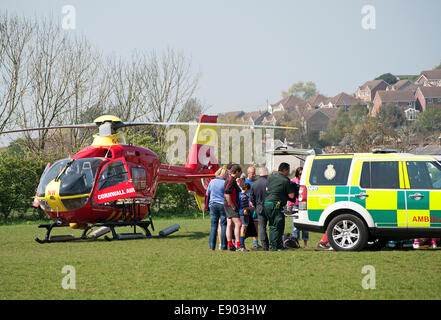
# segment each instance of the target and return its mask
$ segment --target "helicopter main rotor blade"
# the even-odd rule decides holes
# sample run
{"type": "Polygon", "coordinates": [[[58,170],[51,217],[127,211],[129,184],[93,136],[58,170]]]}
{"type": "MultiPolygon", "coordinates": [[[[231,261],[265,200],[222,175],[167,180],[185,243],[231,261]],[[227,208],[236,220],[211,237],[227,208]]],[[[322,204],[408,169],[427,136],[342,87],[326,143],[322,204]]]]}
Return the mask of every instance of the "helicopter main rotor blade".
{"type": "MultiPolygon", "coordinates": [[[[152,125],[173,126],[196,126],[201,125],[205,126],[222,127],[233,127],[254,128],[275,129],[279,129],[296,130],[299,128],[287,126],[281,126],[242,124],[213,123],[185,122],[122,122],[113,122],[113,129],[118,129],[123,127],[140,126],[152,125]]],[[[6,134],[22,132],[37,131],[69,128],[67,129],[80,128],[96,128],[101,127],[102,123],[85,123],[87,124],[66,125],[43,127],[20,129],[16,129],[4,131],[0,132],[0,134],[6,134]]]]}
{"type": "Polygon", "coordinates": [[[254,128],[277,129],[281,129],[296,130],[299,128],[287,126],[270,126],[262,125],[240,124],[234,124],[218,123],[214,123],[182,122],[128,122],[126,123],[122,123],[119,127],[139,126],[152,125],[159,125],[170,126],[175,125],[194,126],[203,125],[203,126],[226,127],[239,127],[254,128]]]}
{"type": "Polygon", "coordinates": [[[45,127],[32,128],[22,129],[17,129],[4,131],[0,132],[0,136],[2,134],[16,133],[20,132],[37,131],[53,129],[74,128],[97,128],[97,125],[94,123],[86,123],[88,124],[68,125],[55,126],[45,127]]]}

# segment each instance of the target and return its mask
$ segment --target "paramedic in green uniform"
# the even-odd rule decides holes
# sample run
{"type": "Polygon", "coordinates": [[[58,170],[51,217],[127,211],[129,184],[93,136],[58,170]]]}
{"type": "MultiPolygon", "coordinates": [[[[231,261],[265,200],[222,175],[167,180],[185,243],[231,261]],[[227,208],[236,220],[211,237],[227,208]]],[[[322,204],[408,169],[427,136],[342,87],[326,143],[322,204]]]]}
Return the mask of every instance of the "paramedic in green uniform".
{"type": "Polygon", "coordinates": [[[288,177],[290,170],[290,165],[287,163],[280,163],[277,173],[269,177],[266,192],[264,207],[264,211],[269,223],[269,247],[270,251],[283,250],[282,237],[285,226],[285,217],[281,209],[286,205],[287,201],[295,198],[295,189],[288,177]]]}

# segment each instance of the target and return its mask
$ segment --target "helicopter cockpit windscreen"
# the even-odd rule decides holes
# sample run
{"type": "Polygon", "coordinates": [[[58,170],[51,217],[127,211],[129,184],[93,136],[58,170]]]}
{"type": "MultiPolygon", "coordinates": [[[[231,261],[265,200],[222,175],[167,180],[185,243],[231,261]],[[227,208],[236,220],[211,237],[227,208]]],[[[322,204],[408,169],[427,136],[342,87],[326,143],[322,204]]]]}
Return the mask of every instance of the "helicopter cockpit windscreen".
{"type": "Polygon", "coordinates": [[[103,160],[99,158],[88,158],[84,159],[78,159],[73,161],[69,166],[68,162],[65,172],[61,174],[60,179],[60,196],[66,196],[90,193],[92,189],[95,178],[99,165],[103,160]]]}
{"type": "Polygon", "coordinates": [[[60,180],[59,196],[69,196],[90,193],[100,164],[105,159],[99,158],[86,158],[84,159],[66,159],[60,160],[53,164],[43,175],[37,190],[38,196],[44,196],[45,191],[47,184],[54,180],[60,180]]]}
{"type": "Polygon", "coordinates": [[[61,171],[70,160],[71,159],[64,159],[56,162],[51,166],[45,170],[40,179],[39,186],[38,184],[37,191],[37,195],[43,197],[45,196],[45,190],[47,185],[58,176],[61,171]]]}

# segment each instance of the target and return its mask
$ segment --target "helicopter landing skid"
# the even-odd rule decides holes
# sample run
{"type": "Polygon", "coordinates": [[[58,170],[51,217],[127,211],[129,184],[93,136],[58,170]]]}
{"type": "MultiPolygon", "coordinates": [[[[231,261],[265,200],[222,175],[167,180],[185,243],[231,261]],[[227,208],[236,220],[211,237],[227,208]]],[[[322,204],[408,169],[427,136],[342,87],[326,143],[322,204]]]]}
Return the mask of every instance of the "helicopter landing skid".
{"type": "MultiPolygon", "coordinates": [[[[152,221],[139,221],[137,222],[120,222],[106,223],[102,225],[105,227],[109,227],[113,237],[104,236],[105,240],[109,241],[118,240],[124,240],[143,239],[159,237],[160,236],[152,236],[152,235],[148,228],[152,221]],[[122,226],[133,226],[135,230],[131,233],[117,233],[115,230],[116,227],[120,227],[122,226]],[[136,225],[144,230],[144,234],[136,232],[136,225]]],[[[153,224],[152,227],[153,229],[153,224]]]]}
{"type": "Polygon", "coordinates": [[[46,228],[46,234],[44,239],[42,240],[38,238],[35,238],[35,242],[36,241],[41,244],[45,243],[56,242],[65,242],[74,240],[80,238],[76,238],[72,235],[59,235],[51,236],[50,234],[53,228],[57,227],[61,227],[70,226],[67,224],[61,223],[58,221],[55,222],[50,224],[42,224],[37,227],[40,228],[46,228]]]}
{"type": "Polygon", "coordinates": [[[62,242],[77,241],[81,240],[85,241],[90,240],[94,240],[108,232],[112,232],[112,237],[105,236],[104,238],[108,241],[121,240],[146,239],[151,238],[161,238],[179,230],[179,225],[174,225],[163,230],[159,234],[159,236],[153,236],[148,228],[150,225],[154,231],[153,224],[151,220],[148,221],[131,221],[111,222],[97,223],[87,226],[83,231],[81,237],[75,237],[72,235],[50,235],[54,227],[65,227],[70,225],[58,221],[51,224],[44,224],[37,226],[40,228],[46,228],[46,234],[44,239],[35,238],[35,241],[41,244],[45,243],[62,242]],[[91,237],[86,234],[94,227],[108,228],[108,231],[100,235],[91,237]],[[135,228],[132,233],[117,233],[115,229],[117,227],[127,227],[127,226],[135,228]],[[140,227],[145,233],[136,232],[136,227],[140,227]]]}

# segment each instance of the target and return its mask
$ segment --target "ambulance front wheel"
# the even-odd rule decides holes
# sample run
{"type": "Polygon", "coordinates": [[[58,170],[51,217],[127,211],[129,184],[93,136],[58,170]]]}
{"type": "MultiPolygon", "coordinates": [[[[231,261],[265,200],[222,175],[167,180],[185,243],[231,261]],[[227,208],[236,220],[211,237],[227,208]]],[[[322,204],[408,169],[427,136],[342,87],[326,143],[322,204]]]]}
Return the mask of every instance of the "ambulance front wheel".
{"type": "Polygon", "coordinates": [[[357,251],[361,250],[366,246],[368,239],[368,231],[366,226],[362,220],[353,214],[341,214],[332,219],[327,228],[327,234],[328,240],[333,249],[337,251],[357,251]]]}

